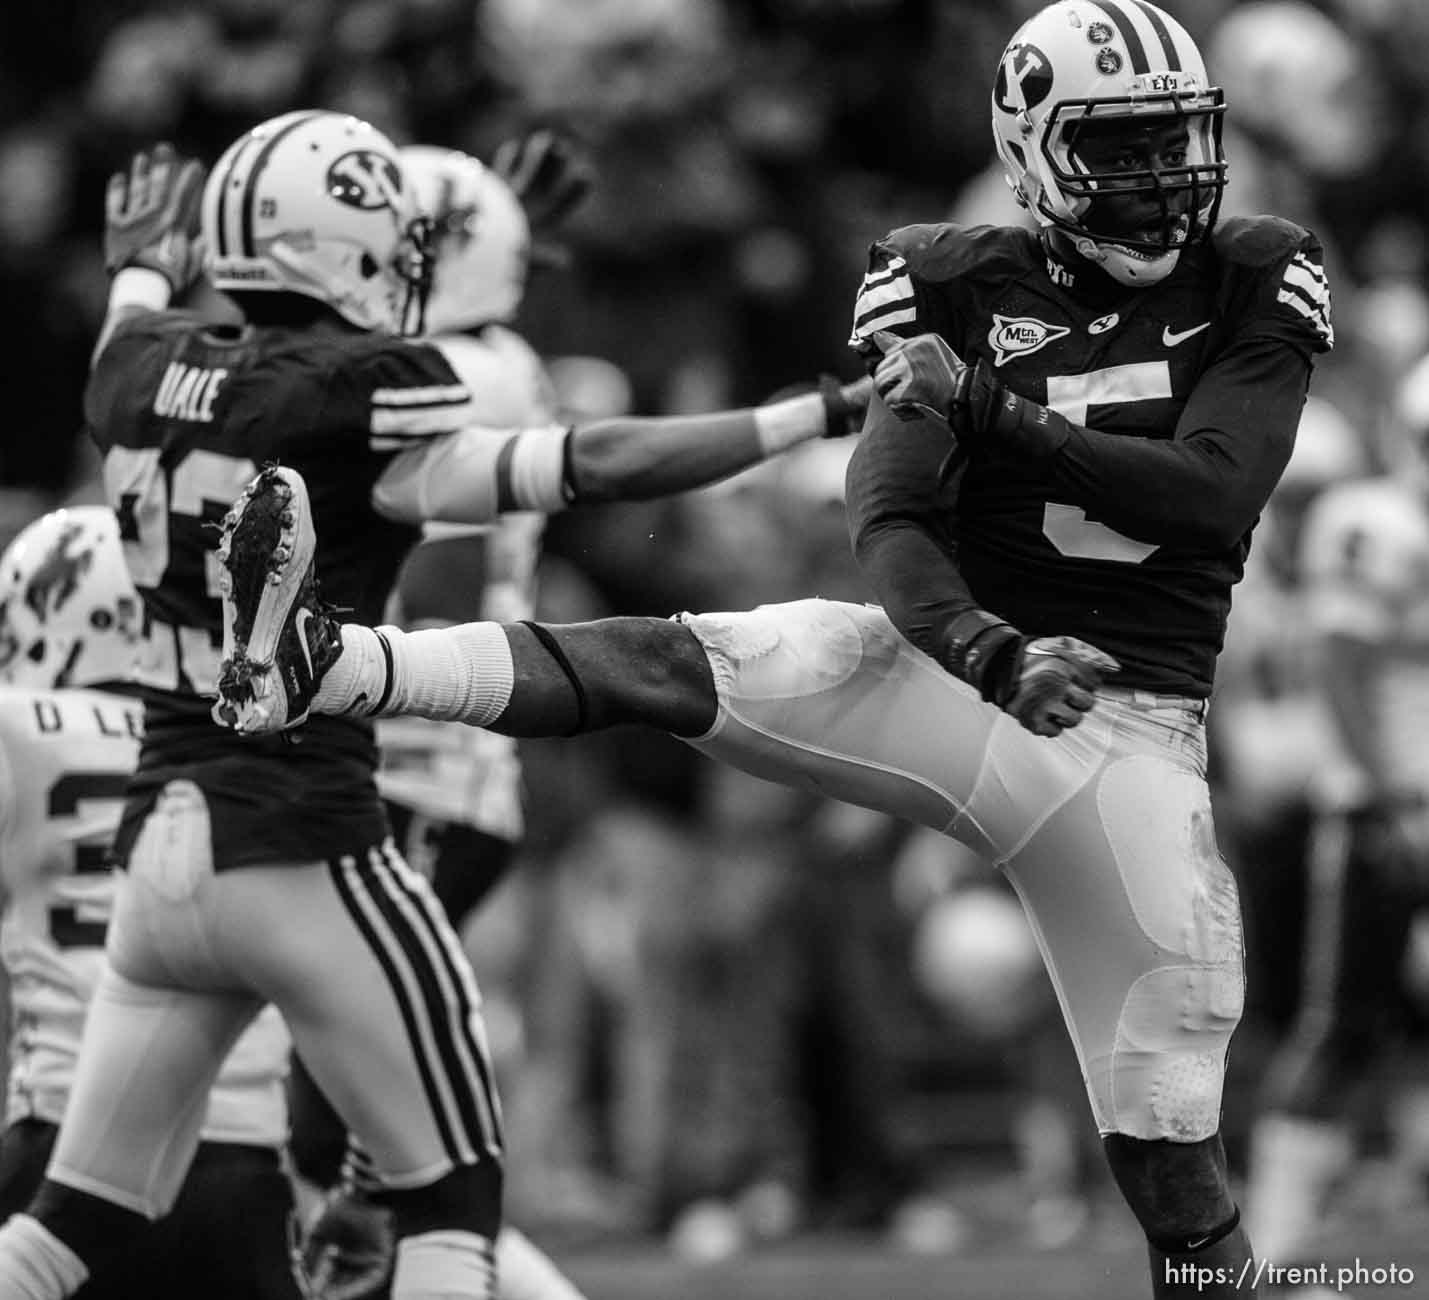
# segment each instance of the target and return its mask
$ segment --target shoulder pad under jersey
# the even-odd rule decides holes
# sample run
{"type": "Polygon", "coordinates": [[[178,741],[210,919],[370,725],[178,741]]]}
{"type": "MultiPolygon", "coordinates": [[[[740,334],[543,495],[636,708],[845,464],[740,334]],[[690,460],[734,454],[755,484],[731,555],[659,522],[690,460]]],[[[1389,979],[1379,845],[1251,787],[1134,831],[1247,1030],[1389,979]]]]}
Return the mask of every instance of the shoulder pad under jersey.
{"type": "Polygon", "coordinates": [[[1212,245],[1223,261],[1245,267],[1266,267],[1285,258],[1314,238],[1310,231],[1294,222],[1272,215],[1226,217],[1216,224],[1211,237],[1212,245]]]}
{"type": "Polygon", "coordinates": [[[1006,275],[1027,268],[1030,251],[1035,251],[1036,237],[1022,227],[982,225],[966,227],[950,223],[911,225],[896,229],[873,245],[873,255],[883,248],[888,254],[902,257],[914,275],[933,283],[970,275],[1006,275]]]}
{"type": "Polygon", "coordinates": [[[989,278],[1000,279],[1020,274],[1036,263],[1037,245],[1035,235],[1019,227],[986,226],[962,227],[952,223],[910,225],[894,230],[870,246],[868,264],[855,306],[850,345],[869,359],[880,355],[871,335],[885,329],[907,337],[925,332],[940,332],[957,346],[959,337],[957,301],[963,296],[961,285],[989,278]]]}
{"type": "Polygon", "coordinates": [[[1234,322],[1234,330],[1243,337],[1272,337],[1288,342],[1307,353],[1323,352],[1333,347],[1334,333],[1331,318],[1331,295],[1323,264],[1323,249],[1314,233],[1281,217],[1264,216],[1232,217],[1218,224],[1212,236],[1212,247],[1221,264],[1221,307],[1223,316],[1234,322]]]}

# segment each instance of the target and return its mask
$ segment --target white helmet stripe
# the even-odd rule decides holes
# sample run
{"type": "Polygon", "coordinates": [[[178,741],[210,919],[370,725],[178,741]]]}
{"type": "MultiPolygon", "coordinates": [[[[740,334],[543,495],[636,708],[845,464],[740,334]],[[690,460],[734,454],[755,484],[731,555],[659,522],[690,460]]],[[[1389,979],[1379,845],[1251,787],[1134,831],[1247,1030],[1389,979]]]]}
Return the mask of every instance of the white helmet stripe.
{"type": "Polygon", "coordinates": [[[257,184],[276,145],[300,125],[324,114],[319,109],[292,113],[287,120],[278,122],[261,142],[261,146],[255,155],[244,183],[241,207],[239,214],[239,255],[250,258],[257,256],[253,233],[257,184]]]}
{"type": "Polygon", "coordinates": [[[1177,71],[1182,70],[1182,62],[1171,32],[1161,11],[1153,5],[1141,0],[1130,0],[1142,12],[1153,28],[1166,60],[1168,70],[1177,71]]]}

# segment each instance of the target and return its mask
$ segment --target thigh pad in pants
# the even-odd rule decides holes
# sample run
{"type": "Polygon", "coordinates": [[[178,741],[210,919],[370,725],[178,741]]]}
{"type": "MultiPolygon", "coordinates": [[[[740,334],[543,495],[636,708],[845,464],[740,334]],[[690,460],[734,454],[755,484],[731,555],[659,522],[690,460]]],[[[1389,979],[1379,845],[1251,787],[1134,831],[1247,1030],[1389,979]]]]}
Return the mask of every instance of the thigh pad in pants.
{"type": "Polygon", "coordinates": [[[1193,1142],[1216,1131],[1227,1041],[1239,1017],[1244,987],[1239,906],[1233,879],[1215,847],[1197,704],[1108,690],[1081,725],[1055,738],[1035,737],[908,644],[877,608],[809,600],[737,614],[683,616],[709,656],[721,707],[715,726],[693,746],[747,771],[924,824],[954,836],[1007,871],[1027,910],[1080,1058],[1096,1122],[1104,1132],[1193,1142]]]}

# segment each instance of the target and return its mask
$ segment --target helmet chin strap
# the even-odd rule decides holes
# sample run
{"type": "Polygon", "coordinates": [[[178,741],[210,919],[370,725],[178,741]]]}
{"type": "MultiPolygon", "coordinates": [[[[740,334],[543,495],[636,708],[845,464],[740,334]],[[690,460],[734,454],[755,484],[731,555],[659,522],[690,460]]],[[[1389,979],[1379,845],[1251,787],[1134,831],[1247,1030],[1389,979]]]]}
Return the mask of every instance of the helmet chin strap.
{"type": "Polygon", "coordinates": [[[1132,251],[1111,241],[1099,241],[1087,235],[1068,234],[1073,248],[1079,256],[1097,266],[1118,283],[1135,288],[1149,287],[1166,278],[1176,266],[1181,250],[1177,247],[1151,259],[1140,257],[1132,251]]]}

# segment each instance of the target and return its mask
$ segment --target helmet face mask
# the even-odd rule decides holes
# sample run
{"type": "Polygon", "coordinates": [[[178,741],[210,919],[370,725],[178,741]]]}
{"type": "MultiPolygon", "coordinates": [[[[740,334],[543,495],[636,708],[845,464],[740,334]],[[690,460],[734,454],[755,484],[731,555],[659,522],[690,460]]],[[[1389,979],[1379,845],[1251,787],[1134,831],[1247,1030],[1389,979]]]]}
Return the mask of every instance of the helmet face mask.
{"type": "Polygon", "coordinates": [[[134,677],[143,645],[143,608],[125,563],[116,515],[104,506],[83,506],[51,512],[24,528],[0,558],[0,684],[37,689],[59,689],[121,683],[134,677]]]}
{"type": "Polygon", "coordinates": [[[1156,284],[1175,267],[1181,248],[1207,239],[1218,215],[1227,172],[1222,147],[1223,93],[1208,83],[1200,52],[1176,20],[1143,0],[1104,7],[1093,0],[1060,0],[1034,16],[1016,33],[1002,56],[992,97],[994,138],[1010,187],[1043,227],[1064,232],[1077,252],[1128,286],[1156,284]]]}
{"type": "Polygon", "coordinates": [[[310,110],[285,114],[260,124],[229,147],[209,175],[200,210],[211,280],[221,291],[290,292],[322,302],[359,329],[419,333],[430,276],[427,229],[403,175],[396,146],[383,134],[359,119],[333,112],[310,110]]]}
{"type": "Polygon", "coordinates": [[[1219,160],[1224,106],[1219,89],[1211,91],[1212,104],[1189,109],[1172,98],[1154,106],[1128,101],[1063,101],[1051,115],[1041,145],[1047,168],[1064,198],[1079,215],[1072,223],[1052,212],[1052,224],[1154,255],[1203,241],[1215,223],[1224,187],[1225,163],[1219,160]],[[1173,163],[1143,156],[1136,167],[1099,167],[1089,159],[1093,139],[1099,141],[1101,154],[1132,153],[1135,143],[1156,143],[1182,160],[1173,163]],[[1115,218],[1102,230],[1098,210],[1109,207],[1108,198],[1119,208],[1155,206],[1156,214],[1146,228],[1117,229],[1115,218]]]}
{"type": "Polygon", "coordinates": [[[507,183],[475,158],[456,150],[424,146],[407,146],[401,152],[403,167],[430,233],[430,295],[426,315],[426,329],[431,332],[461,331],[510,320],[516,315],[525,293],[531,239],[525,210],[507,183]]]}

